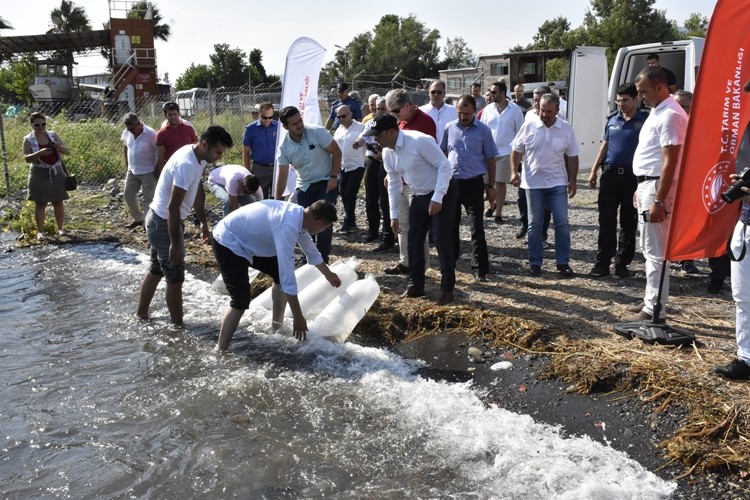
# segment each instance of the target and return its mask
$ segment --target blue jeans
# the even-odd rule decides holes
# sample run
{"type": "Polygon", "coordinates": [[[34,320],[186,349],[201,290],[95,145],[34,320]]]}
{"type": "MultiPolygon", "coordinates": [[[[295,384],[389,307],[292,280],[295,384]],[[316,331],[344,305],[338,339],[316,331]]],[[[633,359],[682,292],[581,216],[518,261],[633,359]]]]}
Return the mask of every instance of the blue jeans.
{"type": "MultiPolygon", "coordinates": [[[[305,192],[298,188],[295,191],[297,204],[307,207],[319,200],[325,200],[335,205],[338,195],[338,187],[329,192],[326,191],[328,181],[324,180],[311,184],[305,192]]],[[[333,228],[330,227],[315,236],[316,245],[323,258],[324,262],[328,263],[331,250],[333,228]]]]}
{"type": "MultiPolygon", "coordinates": [[[[222,204],[224,216],[225,217],[233,211],[229,200],[229,195],[224,186],[212,183],[209,182],[208,186],[209,190],[222,204]]],[[[238,200],[241,207],[255,201],[255,197],[247,194],[245,195],[238,196],[238,200]]]]}
{"type": "Polygon", "coordinates": [[[543,241],[542,230],[545,207],[549,209],[552,214],[555,233],[555,252],[557,265],[565,265],[569,264],[571,242],[570,237],[570,229],[568,219],[568,199],[567,186],[563,185],[550,188],[538,189],[526,189],[528,209],[529,227],[528,236],[529,258],[530,265],[542,265],[543,255],[543,241]]]}

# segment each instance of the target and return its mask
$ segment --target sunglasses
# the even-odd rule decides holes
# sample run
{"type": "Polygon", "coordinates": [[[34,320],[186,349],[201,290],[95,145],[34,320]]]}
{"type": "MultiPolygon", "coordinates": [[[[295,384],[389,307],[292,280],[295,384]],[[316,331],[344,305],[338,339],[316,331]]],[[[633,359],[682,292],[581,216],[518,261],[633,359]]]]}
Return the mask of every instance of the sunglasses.
{"type": "Polygon", "coordinates": [[[36,128],[42,127],[46,127],[46,122],[44,123],[35,123],[32,125],[36,128]]]}
{"type": "Polygon", "coordinates": [[[260,118],[263,120],[271,120],[273,119],[273,115],[269,116],[261,116],[260,118]]]}
{"type": "Polygon", "coordinates": [[[399,108],[395,109],[389,110],[390,113],[398,115],[396,114],[399,114],[401,112],[402,108],[399,108]]]}
{"type": "Polygon", "coordinates": [[[345,117],[349,116],[349,113],[345,113],[347,114],[337,115],[337,118],[341,119],[343,118],[347,118],[345,117]]]}
{"type": "Polygon", "coordinates": [[[441,90],[432,90],[431,89],[430,94],[435,95],[439,95],[445,93],[441,90]]]}

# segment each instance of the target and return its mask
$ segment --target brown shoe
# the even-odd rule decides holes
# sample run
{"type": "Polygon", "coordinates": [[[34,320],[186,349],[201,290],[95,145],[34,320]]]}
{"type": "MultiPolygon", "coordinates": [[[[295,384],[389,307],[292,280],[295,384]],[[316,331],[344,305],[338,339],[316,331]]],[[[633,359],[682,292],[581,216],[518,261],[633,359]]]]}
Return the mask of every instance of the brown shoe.
{"type": "Polygon", "coordinates": [[[644,311],[640,311],[639,313],[633,314],[629,314],[621,317],[621,321],[626,322],[632,322],[645,321],[652,322],[652,316],[644,311]]]}
{"type": "Polygon", "coordinates": [[[141,226],[145,223],[142,221],[135,221],[135,220],[124,226],[124,227],[128,229],[133,229],[139,226],[141,226]]]}
{"type": "Polygon", "coordinates": [[[642,311],[644,306],[644,302],[640,302],[637,304],[630,305],[626,307],[626,310],[631,313],[638,313],[642,311]]]}
{"type": "Polygon", "coordinates": [[[425,295],[423,289],[419,289],[413,286],[409,286],[406,291],[401,294],[400,297],[405,298],[414,298],[421,297],[425,295]]]}
{"type": "Polygon", "coordinates": [[[436,305],[441,306],[446,305],[452,302],[453,302],[454,298],[454,293],[452,292],[443,291],[437,301],[436,300],[436,305]]]}
{"type": "Polygon", "coordinates": [[[383,273],[390,275],[405,275],[409,273],[409,268],[400,263],[399,263],[394,266],[390,268],[385,268],[383,273]]]}

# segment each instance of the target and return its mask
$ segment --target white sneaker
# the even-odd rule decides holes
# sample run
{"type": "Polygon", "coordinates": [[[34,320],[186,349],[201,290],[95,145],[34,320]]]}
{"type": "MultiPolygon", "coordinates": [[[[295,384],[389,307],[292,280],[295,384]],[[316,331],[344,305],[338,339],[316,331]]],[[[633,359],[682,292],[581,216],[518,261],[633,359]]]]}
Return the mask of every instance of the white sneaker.
{"type": "Polygon", "coordinates": [[[42,241],[43,241],[47,240],[47,236],[40,232],[37,232],[36,236],[37,240],[42,241]]]}
{"type": "Polygon", "coordinates": [[[59,236],[66,236],[69,234],[64,229],[60,229],[58,232],[59,236]]]}

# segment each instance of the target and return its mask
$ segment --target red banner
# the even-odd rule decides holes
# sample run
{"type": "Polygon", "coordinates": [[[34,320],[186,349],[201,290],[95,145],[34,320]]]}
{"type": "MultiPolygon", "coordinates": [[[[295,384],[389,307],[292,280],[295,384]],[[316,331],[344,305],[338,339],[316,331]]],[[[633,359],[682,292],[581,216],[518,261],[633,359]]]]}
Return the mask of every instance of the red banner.
{"type": "Polygon", "coordinates": [[[697,79],[685,141],[680,160],[675,199],[665,252],[665,259],[676,261],[720,256],[724,253],[727,240],[737,218],[740,202],[728,204],[720,196],[731,184],[729,175],[735,172],[735,161],[740,143],[750,118],[750,94],[743,92],[743,86],[750,78],[750,0],[719,0],[710,21],[697,79]]]}

